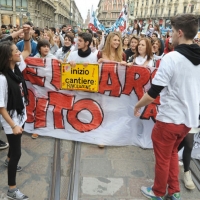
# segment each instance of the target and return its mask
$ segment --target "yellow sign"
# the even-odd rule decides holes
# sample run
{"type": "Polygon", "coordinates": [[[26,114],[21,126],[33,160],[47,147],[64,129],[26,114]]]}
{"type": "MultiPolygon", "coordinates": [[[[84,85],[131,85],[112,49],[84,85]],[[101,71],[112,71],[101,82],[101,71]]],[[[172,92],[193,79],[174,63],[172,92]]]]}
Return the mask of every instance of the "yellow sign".
{"type": "Polygon", "coordinates": [[[85,67],[83,64],[76,64],[76,66],[75,67],[71,67],[70,64],[66,63],[62,63],[61,66],[61,89],[72,90],[80,90],[94,92],[98,92],[99,86],[99,65],[97,64],[90,64],[85,67]]]}

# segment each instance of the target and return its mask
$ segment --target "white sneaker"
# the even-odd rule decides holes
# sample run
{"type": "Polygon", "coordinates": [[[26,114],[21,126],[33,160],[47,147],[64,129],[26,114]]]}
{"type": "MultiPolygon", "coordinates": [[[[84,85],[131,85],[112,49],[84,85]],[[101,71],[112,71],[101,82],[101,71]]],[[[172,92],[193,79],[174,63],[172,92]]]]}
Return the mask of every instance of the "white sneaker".
{"type": "Polygon", "coordinates": [[[183,166],[183,162],[181,161],[179,161],[179,166],[183,166]]]}
{"type": "Polygon", "coordinates": [[[14,192],[10,192],[9,189],[7,193],[7,198],[15,200],[28,200],[29,198],[25,195],[18,190],[20,189],[15,190],[14,192]]]}
{"type": "Polygon", "coordinates": [[[184,183],[186,188],[191,190],[195,189],[195,186],[191,176],[191,171],[186,171],[188,172],[184,172],[184,183]]]}

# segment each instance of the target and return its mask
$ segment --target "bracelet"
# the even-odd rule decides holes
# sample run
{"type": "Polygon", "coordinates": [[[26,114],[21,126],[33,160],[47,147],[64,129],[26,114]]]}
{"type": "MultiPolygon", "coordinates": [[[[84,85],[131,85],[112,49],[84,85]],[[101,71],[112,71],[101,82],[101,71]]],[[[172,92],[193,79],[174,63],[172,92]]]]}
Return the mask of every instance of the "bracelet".
{"type": "Polygon", "coordinates": [[[24,39],[24,41],[30,41],[31,39],[31,37],[27,40],[24,39]]]}
{"type": "Polygon", "coordinates": [[[12,127],[11,128],[13,129],[18,125],[16,124],[12,127]]]}

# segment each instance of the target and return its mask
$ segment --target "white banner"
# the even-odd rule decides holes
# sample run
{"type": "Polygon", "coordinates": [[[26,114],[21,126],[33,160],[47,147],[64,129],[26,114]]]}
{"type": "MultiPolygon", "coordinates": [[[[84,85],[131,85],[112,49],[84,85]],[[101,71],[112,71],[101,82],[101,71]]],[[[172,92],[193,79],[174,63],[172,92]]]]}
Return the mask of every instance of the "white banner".
{"type": "MultiPolygon", "coordinates": [[[[129,67],[121,66],[116,63],[105,63],[100,67],[99,74],[99,93],[93,93],[80,91],[60,90],[61,84],[61,69],[57,60],[34,58],[26,58],[27,67],[23,74],[26,80],[29,91],[29,104],[27,108],[28,119],[25,125],[25,131],[32,133],[37,133],[40,135],[95,144],[100,144],[113,146],[134,145],[144,148],[152,148],[151,134],[157,112],[157,107],[159,104],[159,97],[151,104],[145,107],[140,118],[135,117],[133,113],[133,108],[136,103],[150,87],[150,83],[156,72],[155,68],[133,67],[129,67]]],[[[196,134],[193,157],[200,159],[199,151],[200,145],[200,137],[196,134]]]]}
{"type": "Polygon", "coordinates": [[[154,75],[156,71],[141,67],[129,67],[121,66],[115,63],[104,63],[100,68],[99,93],[92,93],[80,91],[59,90],[61,77],[60,67],[57,60],[48,59],[44,60],[35,58],[27,58],[27,68],[24,72],[24,76],[26,80],[29,91],[29,104],[27,107],[28,119],[24,129],[31,133],[37,133],[41,135],[64,139],[96,144],[113,145],[119,146],[122,145],[137,145],[146,148],[152,148],[151,133],[157,111],[157,102],[149,105],[144,110],[141,119],[134,116],[133,111],[134,106],[139,99],[149,87],[151,79],[154,75]]]}

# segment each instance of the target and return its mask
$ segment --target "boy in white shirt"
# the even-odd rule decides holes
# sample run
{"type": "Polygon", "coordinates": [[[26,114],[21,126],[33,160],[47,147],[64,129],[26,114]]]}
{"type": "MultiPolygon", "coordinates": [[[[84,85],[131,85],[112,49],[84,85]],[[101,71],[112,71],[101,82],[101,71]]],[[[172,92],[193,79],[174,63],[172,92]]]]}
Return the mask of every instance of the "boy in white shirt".
{"type": "Polygon", "coordinates": [[[147,105],[152,102],[153,102],[160,92],[160,104],[156,123],[152,131],[152,138],[154,151],[156,160],[154,185],[151,187],[142,187],[141,190],[142,194],[148,198],[153,199],[164,199],[167,187],[168,185],[168,195],[171,200],[180,200],[180,190],[178,178],[179,173],[178,158],[178,147],[180,143],[188,133],[192,127],[198,127],[198,123],[200,96],[200,80],[199,76],[200,72],[200,48],[197,44],[193,44],[193,40],[198,30],[198,19],[195,15],[189,14],[185,14],[181,15],[177,15],[171,19],[172,31],[173,29],[172,38],[172,42],[175,48],[174,51],[169,53],[162,58],[160,66],[152,82],[152,87],[135,106],[134,112],[135,116],[140,116],[140,108],[147,105]]]}
{"type": "Polygon", "coordinates": [[[68,62],[73,66],[75,66],[77,62],[78,63],[97,63],[97,58],[96,54],[94,54],[91,50],[90,45],[92,41],[92,35],[88,33],[82,32],[83,33],[79,33],[78,38],[77,44],[78,46],[78,50],[76,51],[71,52],[68,58],[68,62]]]}

